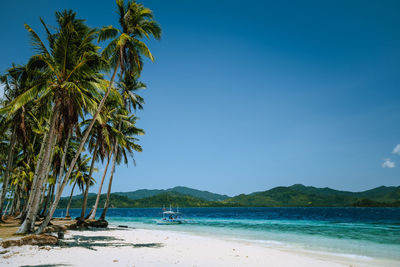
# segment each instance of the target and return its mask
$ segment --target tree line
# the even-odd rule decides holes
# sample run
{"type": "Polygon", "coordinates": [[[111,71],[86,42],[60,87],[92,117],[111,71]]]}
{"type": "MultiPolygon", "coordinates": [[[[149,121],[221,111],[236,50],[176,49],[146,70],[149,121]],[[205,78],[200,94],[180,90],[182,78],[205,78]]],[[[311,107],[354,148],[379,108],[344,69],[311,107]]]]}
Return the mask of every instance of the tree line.
{"type": "Polygon", "coordinates": [[[143,151],[138,138],[145,131],[135,126],[137,121],[136,111],[143,108],[144,100],[137,92],[147,86],[140,80],[145,58],[155,61],[145,41],[152,39],[159,39],[161,35],[161,28],[154,18],[152,10],[135,1],[116,0],[119,27],[107,26],[97,29],[89,27],[83,19],[78,18],[75,11],[65,10],[55,13],[56,25],[50,25],[40,18],[45,34],[44,38],[40,36],[29,25],[25,24],[35,52],[25,65],[12,65],[0,78],[4,88],[4,96],[0,101],[0,176],[2,183],[0,202],[0,220],[6,212],[22,221],[17,233],[42,232],[51,220],[66,185],[70,182],[73,191],[77,185],[84,194],[80,220],[95,218],[104,181],[110,164],[111,168],[106,200],[100,219],[104,219],[107,212],[115,167],[119,164],[133,158],[134,153],[143,151]],[[90,213],[85,214],[89,189],[95,182],[99,182],[100,187],[95,204],[90,213]],[[101,181],[96,181],[92,176],[96,162],[106,163],[101,181]],[[35,229],[35,223],[41,219],[41,224],[35,229]]]}

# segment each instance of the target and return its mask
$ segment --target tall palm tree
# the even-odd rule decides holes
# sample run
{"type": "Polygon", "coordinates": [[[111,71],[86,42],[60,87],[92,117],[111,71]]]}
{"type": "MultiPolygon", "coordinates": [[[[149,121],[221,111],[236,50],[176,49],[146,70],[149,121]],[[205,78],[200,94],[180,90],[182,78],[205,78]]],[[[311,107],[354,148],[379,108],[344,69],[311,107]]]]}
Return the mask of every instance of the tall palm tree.
{"type": "Polygon", "coordinates": [[[152,11],[142,5],[132,1],[125,4],[123,0],[116,0],[119,14],[119,21],[121,29],[117,29],[111,26],[103,27],[99,33],[98,41],[104,41],[111,38],[114,38],[103,51],[103,56],[108,59],[114,68],[112,76],[106,92],[88,128],[88,130],[82,139],[81,148],[77,153],[77,157],[80,152],[89,135],[90,131],[94,124],[97,116],[98,116],[111,90],[115,77],[119,68],[121,69],[121,74],[128,70],[132,73],[141,71],[143,66],[141,56],[143,55],[154,61],[154,59],[146,44],[140,40],[144,37],[150,38],[152,36],[156,39],[161,38],[161,28],[154,19],[152,11]]]}
{"type": "Polygon", "coordinates": [[[104,68],[105,61],[97,53],[98,47],[94,45],[93,41],[96,37],[96,31],[86,26],[82,20],[76,18],[76,14],[71,11],[55,12],[59,30],[53,35],[42,20],[49,42],[49,48],[46,47],[41,39],[29,25],[25,25],[32,38],[32,43],[39,53],[31,57],[28,67],[34,70],[40,70],[42,74],[41,78],[31,88],[11,102],[8,108],[10,114],[14,113],[24,104],[36,98],[46,97],[53,103],[49,128],[43,143],[43,153],[39,158],[38,167],[35,171],[36,183],[34,187],[32,204],[25,219],[18,232],[23,233],[30,231],[34,224],[39,203],[40,193],[43,186],[44,178],[49,167],[52,152],[56,139],[63,131],[68,132],[79,114],[82,115],[83,111],[94,111],[97,106],[98,87],[102,84],[100,71],[104,68]]]}
{"type": "MultiPolygon", "coordinates": [[[[97,118],[95,123],[91,131],[88,143],[89,148],[92,152],[93,150],[92,157],[91,169],[89,173],[89,177],[93,176],[92,175],[95,160],[97,159],[97,154],[99,154],[102,162],[110,150],[111,141],[110,140],[113,135],[113,130],[111,126],[107,124],[110,118],[110,114],[116,109],[120,108],[122,104],[122,98],[116,90],[112,90],[110,95],[107,100],[105,105],[97,118]]],[[[86,188],[84,194],[80,220],[84,220],[87,203],[89,187],[90,185],[86,183],[86,188]]],[[[99,187],[99,192],[101,192],[102,187],[104,179],[104,174],[99,187]]],[[[88,125],[91,121],[85,121],[81,123],[84,125],[88,125]]],[[[95,206],[97,209],[98,200],[99,196],[97,197],[95,206]]],[[[106,166],[104,173],[108,172],[106,166]]],[[[85,131],[86,131],[90,128],[88,126],[85,131]]],[[[109,161],[109,157],[107,157],[107,162],[109,161]]],[[[90,216],[93,214],[91,211],[90,216]]],[[[88,182],[91,180],[89,178],[88,182]]]]}
{"type": "MultiPolygon", "coordinates": [[[[149,58],[153,61],[153,56],[145,43],[139,40],[144,37],[150,38],[152,36],[158,40],[161,35],[161,29],[158,24],[153,18],[153,14],[151,10],[134,1],[129,2],[125,5],[123,0],[116,0],[120,17],[119,19],[121,30],[115,28],[111,26],[103,28],[99,33],[98,40],[102,41],[115,37],[103,51],[103,55],[108,58],[111,64],[114,68],[107,90],[99,104],[87,131],[84,135],[75,157],[71,163],[64,179],[62,189],[63,189],[84,146],[91,130],[110,92],[117,72],[120,67],[122,74],[126,69],[130,72],[140,72],[142,68],[142,63],[141,56],[143,55],[149,58]]],[[[37,232],[40,233],[49,222],[54,212],[60,198],[62,194],[57,194],[50,212],[40,227],[37,232]]]]}
{"type": "MultiPolygon", "coordinates": [[[[10,127],[11,135],[9,144],[6,168],[4,174],[2,190],[0,198],[0,219],[1,221],[3,206],[9,182],[9,177],[12,169],[17,142],[23,145],[26,151],[28,140],[26,117],[27,116],[26,105],[22,105],[19,110],[10,116],[4,117],[2,119],[2,123],[3,127],[10,127]]],[[[6,99],[3,105],[9,105],[17,97],[25,91],[34,78],[33,72],[29,72],[26,66],[18,66],[14,65],[8,69],[5,75],[0,76],[0,80],[5,86],[5,90],[4,95],[6,99]]]]}
{"type": "Polygon", "coordinates": [[[108,209],[111,190],[115,168],[116,163],[120,163],[123,159],[125,164],[128,164],[128,154],[133,158],[133,151],[142,152],[142,147],[135,143],[139,140],[134,136],[140,135],[144,135],[144,130],[139,128],[135,126],[137,118],[135,115],[127,116],[123,114],[116,114],[114,123],[116,127],[120,128],[119,133],[116,137],[114,141],[113,159],[112,166],[106,199],[103,211],[100,217],[100,220],[104,220],[106,216],[108,209]]]}
{"type": "MultiPolygon", "coordinates": [[[[89,219],[95,219],[96,214],[100,198],[105,177],[108,169],[113,150],[112,145],[114,142],[115,138],[119,133],[115,127],[113,127],[112,122],[113,114],[122,107],[122,102],[120,97],[113,97],[112,99],[108,99],[107,104],[104,108],[102,119],[95,124],[93,133],[92,137],[96,136],[96,144],[100,149],[100,154],[102,158],[107,157],[107,162],[103,174],[102,178],[100,182],[98,192],[95,203],[90,214],[89,219]]],[[[117,96],[120,94],[115,94],[117,96]]]]}

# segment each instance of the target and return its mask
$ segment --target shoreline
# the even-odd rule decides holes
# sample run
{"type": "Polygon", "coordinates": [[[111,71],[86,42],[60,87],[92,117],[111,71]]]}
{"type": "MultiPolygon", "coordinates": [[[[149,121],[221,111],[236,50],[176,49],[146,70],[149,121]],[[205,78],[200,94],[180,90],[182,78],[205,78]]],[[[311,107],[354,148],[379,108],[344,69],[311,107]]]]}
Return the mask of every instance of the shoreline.
{"type": "Polygon", "coordinates": [[[267,265],[278,266],[395,266],[400,262],[388,260],[383,260],[371,258],[350,258],[346,255],[341,255],[326,253],[317,253],[312,251],[292,250],[268,246],[244,240],[230,240],[219,237],[202,236],[191,233],[183,233],[167,230],[120,228],[113,226],[106,229],[68,230],[65,234],[65,238],[61,240],[57,246],[25,246],[0,249],[1,266],[39,265],[100,266],[214,266],[263,266],[267,265]]]}

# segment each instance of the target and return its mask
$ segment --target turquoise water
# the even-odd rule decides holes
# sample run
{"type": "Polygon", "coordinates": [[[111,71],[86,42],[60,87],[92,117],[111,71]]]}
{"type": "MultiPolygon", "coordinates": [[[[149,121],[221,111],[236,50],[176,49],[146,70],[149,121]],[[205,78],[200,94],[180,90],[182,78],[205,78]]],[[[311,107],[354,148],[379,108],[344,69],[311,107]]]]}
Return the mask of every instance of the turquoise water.
{"type": "MultiPolygon", "coordinates": [[[[337,254],[353,258],[379,258],[400,261],[400,209],[392,208],[192,208],[180,209],[187,223],[182,225],[157,225],[155,220],[161,217],[161,209],[152,209],[109,209],[107,221],[115,225],[126,225],[132,227],[148,229],[157,229],[190,233],[208,236],[218,236],[222,238],[240,240],[259,243],[268,246],[293,249],[309,250],[337,254]]],[[[80,210],[72,210],[72,216],[78,216],[80,210]]],[[[64,210],[58,210],[56,215],[60,216],[64,210]]]]}

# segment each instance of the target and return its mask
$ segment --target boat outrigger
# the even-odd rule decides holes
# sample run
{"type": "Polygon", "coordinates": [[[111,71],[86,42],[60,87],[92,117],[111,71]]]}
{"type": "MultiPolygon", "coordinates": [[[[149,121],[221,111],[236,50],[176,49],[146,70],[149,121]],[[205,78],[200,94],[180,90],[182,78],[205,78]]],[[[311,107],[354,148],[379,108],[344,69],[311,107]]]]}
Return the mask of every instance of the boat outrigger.
{"type": "Polygon", "coordinates": [[[170,210],[166,210],[164,206],[163,209],[163,215],[162,219],[157,221],[157,224],[162,225],[167,225],[180,224],[184,223],[184,221],[181,217],[178,206],[176,212],[172,210],[171,205],[169,209],[170,210]]]}

